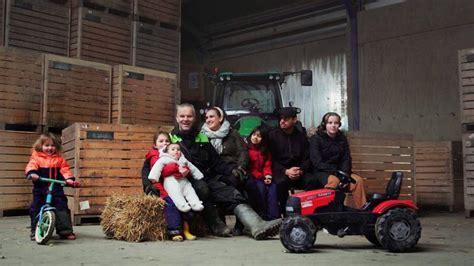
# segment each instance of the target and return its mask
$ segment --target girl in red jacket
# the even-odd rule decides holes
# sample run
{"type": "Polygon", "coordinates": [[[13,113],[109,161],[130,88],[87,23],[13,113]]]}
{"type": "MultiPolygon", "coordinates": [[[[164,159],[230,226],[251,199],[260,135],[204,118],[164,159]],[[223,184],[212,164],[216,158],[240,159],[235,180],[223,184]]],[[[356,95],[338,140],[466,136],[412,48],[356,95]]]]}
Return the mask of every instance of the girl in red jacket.
{"type": "MultiPolygon", "coordinates": [[[[37,220],[37,216],[41,208],[45,204],[49,183],[37,181],[41,177],[65,181],[68,186],[77,187],[81,184],[73,179],[74,177],[67,162],[60,154],[61,148],[61,143],[59,139],[51,133],[47,133],[40,136],[36,141],[33,146],[32,154],[30,160],[27,165],[25,171],[27,178],[33,180],[33,201],[30,208],[31,228],[31,240],[35,241],[35,232],[37,220]]],[[[53,187],[52,196],[52,204],[56,209],[56,231],[62,239],[75,240],[76,236],[73,232],[70,211],[68,207],[67,200],[62,186],[57,185],[53,187]]]]}
{"type": "Polygon", "coordinates": [[[247,138],[249,157],[249,168],[251,177],[247,183],[247,189],[250,201],[256,211],[264,220],[272,220],[280,218],[276,185],[272,180],[271,153],[270,155],[268,144],[268,135],[265,127],[260,126],[255,128],[247,138]]]}

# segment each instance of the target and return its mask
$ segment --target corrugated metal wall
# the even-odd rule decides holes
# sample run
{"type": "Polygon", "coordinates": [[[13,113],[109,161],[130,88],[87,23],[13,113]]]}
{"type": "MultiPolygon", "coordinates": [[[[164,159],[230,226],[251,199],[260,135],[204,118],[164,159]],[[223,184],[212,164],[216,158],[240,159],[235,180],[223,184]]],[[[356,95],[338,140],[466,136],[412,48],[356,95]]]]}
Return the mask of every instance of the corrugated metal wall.
{"type": "Polygon", "coordinates": [[[302,112],[299,117],[305,127],[313,127],[318,125],[323,114],[329,111],[339,112],[343,117],[343,124],[347,127],[347,105],[346,20],[344,8],[340,4],[325,6],[312,3],[291,8],[283,8],[235,20],[212,27],[210,32],[214,39],[206,46],[211,55],[207,59],[206,65],[212,68],[217,67],[224,71],[244,72],[285,71],[296,71],[304,69],[309,69],[313,71],[313,87],[302,87],[298,75],[287,77],[282,93],[284,103],[286,107],[289,101],[293,101],[295,106],[302,108],[302,112]]]}

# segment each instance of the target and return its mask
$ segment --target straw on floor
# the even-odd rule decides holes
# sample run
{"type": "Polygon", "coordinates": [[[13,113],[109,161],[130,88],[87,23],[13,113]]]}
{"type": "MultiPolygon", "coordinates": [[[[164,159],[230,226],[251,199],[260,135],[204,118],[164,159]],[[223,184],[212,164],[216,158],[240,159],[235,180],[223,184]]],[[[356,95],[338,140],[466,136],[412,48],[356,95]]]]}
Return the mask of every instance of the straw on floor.
{"type": "Polygon", "coordinates": [[[138,195],[134,196],[126,195],[113,195],[108,198],[104,209],[101,216],[101,224],[103,231],[108,237],[119,240],[132,241],[134,242],[164,240],[166,236],[166,224],[164,214],[164,206],[165,202],[161,199],[157,197],[146,195],[138,195]]]}

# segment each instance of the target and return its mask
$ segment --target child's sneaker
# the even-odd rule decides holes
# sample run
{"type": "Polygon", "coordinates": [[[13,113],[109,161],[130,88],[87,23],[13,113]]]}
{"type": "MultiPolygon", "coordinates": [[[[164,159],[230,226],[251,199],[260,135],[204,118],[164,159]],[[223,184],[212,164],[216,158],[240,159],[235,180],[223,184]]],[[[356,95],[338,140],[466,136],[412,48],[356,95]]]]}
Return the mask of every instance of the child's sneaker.
{"type": "Polygon", "coordinates": [[[70,240],[76,240],[76,235],[73,233],[69,233],[71,234],[61,235],[60,236],[61,239],[70,240]]]}
{"type": "Polygon", "coordinates": [[[182,236],[180,235],[173,235],[172,237],[171,235],[171,240],[177,242],[182,242],[184,240],[182,236]]]}

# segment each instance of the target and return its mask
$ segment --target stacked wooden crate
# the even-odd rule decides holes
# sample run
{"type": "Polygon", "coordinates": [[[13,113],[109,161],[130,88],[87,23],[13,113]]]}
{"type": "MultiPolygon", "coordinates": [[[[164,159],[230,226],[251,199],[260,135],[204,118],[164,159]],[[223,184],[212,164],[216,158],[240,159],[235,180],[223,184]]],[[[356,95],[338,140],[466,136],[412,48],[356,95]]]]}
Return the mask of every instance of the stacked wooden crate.
{"type": "Polygon", "coordinates": [[[106,123],[110,122],[111,87],[112,69],[110,65],[47,54],[44,58],[43,100],[42,121],[44,126],[56,128],[64,128],[76,122],[85,122],[106,123]]]}
{"type": "Polygon", "coordinates": [[[464,182],[464,204],[466,217],[471,217],[474,210],[474,147],[473,143],[474,135],[474,48],[472,49],[467,49],[458,51],[459,71],[460,101],[460,109],[463,134],[462,138],[463,142],[464,182]]]}
{"type": "Polygon", "coordinates": [[[3,46],[4,44],[4,28],[5,20],[5,0],[0,0],[0,46],[3,46]]]}
{"type": "Polygon", "coordinates": [[[41,60],[41,55],[24,49],[10,48],[0,47],[0,124],[23,124],[36,125],[40,124],[41,84],[42,77],[41,74],[42,69],[41,60]]]}
{"type": "Polygon", "coordinates": [[[180,59],[180,44],[181,40],[180,27],[180,0],[157,1],[147,0],[135,0],[134,4],[135,18],[133,25],[134,33],[133,38],[132,65],[175,73],[179,73],[180,59]]]}
{"type": "Polygon", "coordinates": [[[6,210],[17,209],[27,209],[31,203],[32,195],[32,183],[25,178],[25,168],[30,156],[33,144],[38,137],[40,133],[30,132],[10,131],[0,130],[0,213],[6,210]]]}
{"type": "Polygon", "coordinates": [[[52,53],[62,55],[67,55],[69,27],[69,9],[70,4],[68,0],[6,0],[5,41],[6,46],[25,48],[42,52],[52,53]]]}
{"type": "Polygon", "coordinates": [[[415,192],[414,171],[414,144],[412,135],[399,134],[377,133],[361,132],[356,131],[348,133],[348,139],[350,146],[352,161],[352,171],[365,179],[366,192],[372,192],[385,193],[387,184],[391,177],[393,171],[403,171],[403,180],[400,195],[400,199],[409,199],[416,200],[415,192]]]}
{"type": "Polygon", "coordinates": [[[124,65],[116,65],[113,69],[112,109],[112,122],[122,124],[144,124],[148,125],[159,124],[172,124],[174,120],[174,115],[176,87],[176,75],[171,73],[124,65]]]}
{"type": "Polygon", "coordinates": [[[71,19],[69,55],[76,58],[110,64],[131,64],[132,31],[131,29],[132,17],[132,0],[114,1],[97,1],[73,0],[73,4],[71,10],[71,19]]]}
{"type": "Polygon", "coordinates": [[[463,181],[462,164],[462,147],[460,141],[429,141],[424,142],[415,142],[416,187],[417,202],[421,205],[426,205],[447,206],[451,212],[454,210],[455,205],[462,205],[462,201],[456,200],[456,197],[462,196],[463,181]]]}
{"type": "Polygon", "coordinates": [[[75,189],[67,188],[66,193],[69,199],[69,204],[76,224],[80,223],[82,218],[100,215],[107,198],[114,193],[130,195],[143,193],[141,177],[141,172],[146,152],[153,146],[153,136],[158,130],[170,131],[171,127],[159,126],[125,125],[104,124],[76,123],[63,131],[63,143],[65,158],[71,166],[74,174],[82,184],[81,188],[75,189]],[[86,201],[90,208],[81,208],[81,201],[83,206],[86,201]]]}

